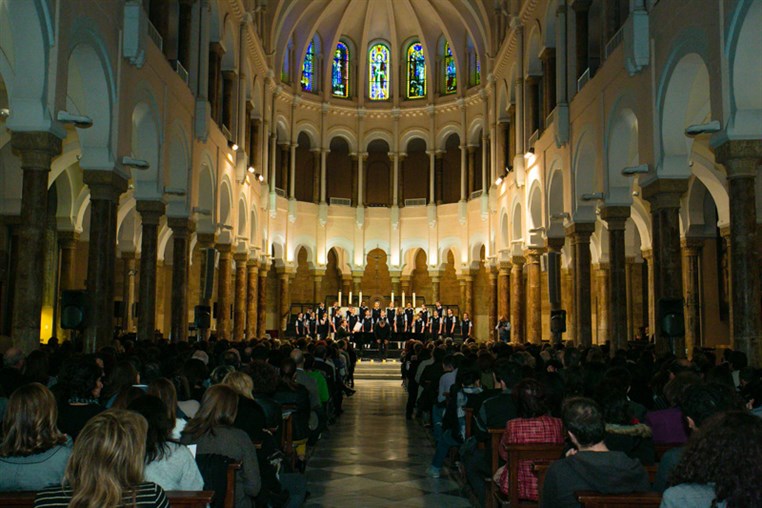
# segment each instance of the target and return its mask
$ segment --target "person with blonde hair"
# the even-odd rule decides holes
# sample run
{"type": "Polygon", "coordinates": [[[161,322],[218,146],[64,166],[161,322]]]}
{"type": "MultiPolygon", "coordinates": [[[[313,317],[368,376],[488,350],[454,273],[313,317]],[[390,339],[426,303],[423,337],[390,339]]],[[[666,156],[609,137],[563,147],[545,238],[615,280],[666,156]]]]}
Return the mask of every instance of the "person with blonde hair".
{"type": "Polygon", "coordinates": [[[3,422],[3,440],[0,446],[0,491],[40,490],[49,486],[60,484],[72,447],[72,440],[60,431],[57,426],[57,406],[53,393],[41,383],[31,383],[16,389],[10,397],[3,422]]]}
{"type": "MultiPolygon", "coordinates": [[[[254,506],[253,499],[258,495],[261,485],[259,465],[255,446],[247,434],[242,430],[233,426],[238,414],[239,400],[239,393],[229,385],[217,384],[207,389],[202,398],[201,405],[195,417],[189,421],[183,432],[181,441],[186,444],[197,444],[196,457],[218,455],[240,462],[242,468],[236,472],[235,501],[234,505],[238,508],[249,508],[254,506]]],[[[204,468],[200,467],[203,476],[205,473],[204,468]]]]}
{"type": "Polygon", "coordinates": [[[90,420],[81,431],[75,444],[65,472],[63,485],[49,488],[37,493],[34,508],[96,508],[126,506],[137,508],[169,508],[169,503],[164,490],[155,483],[144,482],[144,464],[148,424],[144,417],[134,412],[120,409],[112,409],[101,413],[90,420]]]}

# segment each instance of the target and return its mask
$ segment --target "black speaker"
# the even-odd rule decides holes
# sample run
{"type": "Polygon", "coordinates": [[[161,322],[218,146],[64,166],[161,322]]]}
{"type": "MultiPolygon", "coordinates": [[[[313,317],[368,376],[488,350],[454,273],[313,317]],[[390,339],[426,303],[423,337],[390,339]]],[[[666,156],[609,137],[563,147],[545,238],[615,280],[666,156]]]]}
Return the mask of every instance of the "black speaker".
{"type": "Polygon", "coordinates": [[[560,310],[551,310],[551,315],[550,328],[552,333],[556,334],[565,333],[566,331],[566,311],[562,309],[560,310]]]}
{"type": "Polygon", "coordinates": [[[125,306],[123,301],[114,301],[114,318],[116,319],[120,319],[124,317],[124,310],[125,306]]]}
{"type": "Polygon", "coordinates": [[[87,323],[89,300],[86,290],[63,290],[61,300],[61,328],[69,330],[79,330],[84,329],[87,323]]]}
{"type": "Polygon", "coordinates": [[[669,337],[681,337],[685,335],[685,329],[683,303],[682,298],[660,298],[658,302],[658,317],[662,334],[669,337]]]}
{"type": "Polygon", "coordinates": [[[547,263],[548,271],[548,287],[549,301],[552,306],[560,304],[561,300],[560,269],[560,253],[556,252],[549,252],[547,255],[548,265],[547,263]]]}
{"type": "Polygon", "coordinates": [[[214,286],[215,260],[216,252],[214,248],[205,249],[205,263],[204,270],[202,274],[203,280],[203,294],[202,296],[204,300],[210,300],[212,297],[214,286]]]}
{"type": "Polygon", "coordinates": [[[194,307],[194,324],[197,329],[209,329],[211,326],[211,310],[210,306],[198,305],[194,307]]]}

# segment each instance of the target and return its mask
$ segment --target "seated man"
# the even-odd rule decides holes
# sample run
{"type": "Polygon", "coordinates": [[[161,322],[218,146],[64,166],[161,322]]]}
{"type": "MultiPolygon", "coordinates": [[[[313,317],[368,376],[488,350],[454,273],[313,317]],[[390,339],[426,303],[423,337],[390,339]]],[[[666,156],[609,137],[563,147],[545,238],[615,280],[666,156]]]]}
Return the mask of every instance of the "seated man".
{"type": "Polygon", "coordinates": [[[553,462],[547,471],[540,500],[540,506],[559,508],[580,506],[573,494],[578,491],[594,491],[613,494],[631,492],[648,491],[650,487],[647,473],[639,461],[629,457],[623,452],[609,451],[604,442],[605,432],[605,424],[601,409],[592,399],[576,397],[565,402],[563,410],[563,421],[569,437],[575,447],[567,453],[566,458],[553,462]]]}

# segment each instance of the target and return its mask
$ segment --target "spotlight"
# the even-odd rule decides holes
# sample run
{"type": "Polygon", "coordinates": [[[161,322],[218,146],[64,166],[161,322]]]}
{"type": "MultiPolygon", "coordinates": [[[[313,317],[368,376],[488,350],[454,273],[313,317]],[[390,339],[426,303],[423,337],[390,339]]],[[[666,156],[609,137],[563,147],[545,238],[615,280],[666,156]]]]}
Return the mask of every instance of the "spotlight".
{"type": "Polygon", "coordinates": [[[257,178],[260,182],[264,182],[264,176],[261,174],[260,173],[257,177],[257,178]]]}
{"type": "Polygon", "coordinates": [[[251,174],[255,174],[255,168],[253,166],[249,166],[248,168],[248,172],[251,174]]]}
{"type": "Polygon", "coordinates": [[[715,133],[721,131],[721,125],[719,121],[715,120],[707,123],[701,124],[695,124],[688,126],[685,130],[685,136],[691,137],[702,134],[709,133],[715,133]]]}
{"type": "Polygon", "coordinates": [[[0,108],[0,118],[4,119],[9,117],[10,113],[10,110],[7,108],[0,108]]]}
{"type": "Polygon", "coordinates": [[[502,175],[495,180],[495,185],[498,186],[502,183],[503,179],[502,175]]]}
{"type": "Polygon", "coordinates": [[[74,124],[76,127],[84,129],[91,127],[93,124],[93,120],[89,116],[73,114],[66,111],[59,111],[57,115],[57,120],[60,122],[70,124],[74,124]]]}
{"type": "Polygon", "coordinates": [[[230,142],[230,146],[233,151],[238,151],[239,147],[239,145],[238,144],[234,142],[230,142]]]}

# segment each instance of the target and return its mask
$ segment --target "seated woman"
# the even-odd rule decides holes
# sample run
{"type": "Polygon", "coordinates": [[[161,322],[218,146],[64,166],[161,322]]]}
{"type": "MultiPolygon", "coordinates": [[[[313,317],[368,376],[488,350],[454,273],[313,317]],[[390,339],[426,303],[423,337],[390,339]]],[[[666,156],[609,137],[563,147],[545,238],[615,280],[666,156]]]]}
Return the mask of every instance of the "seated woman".
{"type": "Polygon", "coordinates": [[[703,424],[698,432],[692,435],[679,463],[672,473],[671,486],[663,494],[661,508],[691,507],[695,508],[724,507],[762,507],[762,463],[759,459],[762,455],[762,419],[739,410],[715,415],[703,424]]]}
{"type": "Polygon", "coordinates": [[[131,403],[128,408],[142,415],[147,421],[145,480],[156,483],[166,490],[198,491],[203,490],[204,482],[193,455],[187,447],[176,442],[170,441],[170,437],[175,421],[170,419],[165,405],[160,398],[149,395],[144,395],[131,403]]]}
{"type": "Polygon", "coordinates": [[[650,411],[646,413],[644,421],[652,430],[653,443],[658,444],[683,444],[687,441],[688,437],[683,415],[678,403],[686,389],[692,385],[701,381],[698,375],[692,372],[682,372],[666,383],[663,389],[663,397],[669,407],[650,411]]]}
{"type": "Polygon", "coordinates": [[[249,508],[254,506],[254,499],[260,491],[261,483],[256,448],[244,431],[233,427],[238,411],[238,393],[230,387],[223,385],[213,385],[204,393],[199,410],[194,418],[190,420],[183,431],[182,443],[197,445],[197,458],[201,455],[220,455],[240,462],[242,467],[236,474],[235,503],[236,508],[249,508]]]}
{"type": "MultiPolygon", "coordinates": [[[[550,411],[546,404],[546,395],[542,384],[535,379],[524,379],[517,384],[512,393],[516,406],[518,417],[508,421],[499,445],[499,454],[503,460],[508,460],[507,446],[511,444],[564,444],[563,425],[561,419],[550,416],[550,411]]],[[[523,461],[519,463],[518,476],[519,498],[527,500],[538,500],[537,478],[531,471],[531,461],[523,461]]],[[[508,496],[509,486],[508,467],[504,467],[501,473],[499,485],[502,493],[508,496]]]]}
{"type": "Polygon", "coordinates": [[[60,384],[62,385],[62,399],[59,399],[59,410],[58,425],[60,430],[70,436],[76,441],[79,432],[91,418],[105,410],[99,402],[103,385],[102,379],[103,375],[102,370],[92,357],[80,357],[61,374],[60,384]]]}
{"type": "Polygon", "coordinates": [[[107,409],[112,408],[118,397],[136,385],[140,385],[140,377],[139,373],[133,364],[126,360],[122,360],[115,365],[109,374],[106,382],[102,391],[101,398],[102,405],[107,409]]]}
{"type": "Polygon", "coordinates": [[[603,384],[599,387],[598,402],[603,410],[606,432],[604,441],[608,449],[612,451],[621,451],[631,458],[639,460],[644,465],[651,465],[655,463],[655,450],[650,427],[634,418],[626,393],[616,386],[608,384],[603,384]]]}
{"type": "Polygon", "coordinates": [[[164,490],[154,483],[144,482],[144,462],[147,426],[146,419],[134,412],[120,409],[112,409],[93,417],[82,430],[75,444],[65,472],[63,485],[44,489],[37,494],[34,508],[86,508],[128,506],[135,508],[168,508],[169,504],[164,490]]]}
{"type": "Polygon", "coordinates": [[[57,429],[57,408],[55,398],[48,388],[38,382],[22,386],[14,391],[9,400],[3,423],[3,432],[4,438],[0,447],[0,491],[40,490],[53,485],[59,485],[63,477],[67,461],[71,453],[72,441],[57,429]]]}
{"type": "Polygon", "coordinates": [[[160,378],[151,382],[148,386],[147,394],[160,398],[167,408],[167,415],[170,421],[174,422],[171,437],[174,441],[180,439],[182,431],[187,423],[187,418],[181,418],[178,414],[178,403],[177,392],[174,384],[169,380],[165,378],[160,378]]]}

